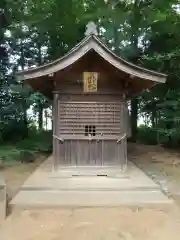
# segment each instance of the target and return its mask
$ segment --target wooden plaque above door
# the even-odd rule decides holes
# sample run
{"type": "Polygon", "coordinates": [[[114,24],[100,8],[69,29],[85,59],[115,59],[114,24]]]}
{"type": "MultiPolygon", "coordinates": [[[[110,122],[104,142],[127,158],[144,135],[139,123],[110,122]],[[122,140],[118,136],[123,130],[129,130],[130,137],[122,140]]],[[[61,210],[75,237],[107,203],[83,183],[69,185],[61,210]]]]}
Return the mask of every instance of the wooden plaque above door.
{"type": "Polygon", "coordinates": [[[98,73],[96,72],[84,72],[83,77],[84,88],[84,92],[88,93],[91,92],[97,92],[98,77],[98,73]]]}

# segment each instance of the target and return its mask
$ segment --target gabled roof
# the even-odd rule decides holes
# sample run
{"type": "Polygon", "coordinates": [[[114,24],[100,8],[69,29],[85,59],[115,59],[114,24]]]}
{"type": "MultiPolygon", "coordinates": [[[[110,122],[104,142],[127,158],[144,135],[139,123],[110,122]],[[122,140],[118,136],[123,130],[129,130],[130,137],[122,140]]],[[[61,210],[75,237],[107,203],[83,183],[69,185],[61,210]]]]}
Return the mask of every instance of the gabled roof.
{"type": "Polygon", "coordinates": [[[146,69],[133,64],[129,62],[118,56],[111,50],[95,35],[91,34],[85,38],[70,51],[64,56],[52,62],[39,67],[33,68],[23,71],[17,73],[18,80],[22,80],[31,79],[44,76],[49,75],[64,69],[77,61],[90,51],[93,50],[99,54],[102,58],[108,62],[116,68],[130,75],[141,79],[155,81],[153,82],[163,83],[166,81],[167,75],[146,69]]]}

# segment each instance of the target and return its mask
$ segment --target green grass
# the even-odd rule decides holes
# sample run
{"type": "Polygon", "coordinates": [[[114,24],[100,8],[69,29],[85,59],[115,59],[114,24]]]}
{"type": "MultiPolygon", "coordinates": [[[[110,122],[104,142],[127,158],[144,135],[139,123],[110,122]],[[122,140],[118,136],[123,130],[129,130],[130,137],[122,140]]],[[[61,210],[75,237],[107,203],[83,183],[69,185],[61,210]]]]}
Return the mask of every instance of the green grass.
{"type": "Polygon", "coordinates": [[[20,150],[16,149],[15,146],[11,145],[1,145],[0,148],[0,159],[5,160],[6,160],[10,161],[18,159],[19,153],[20,155],[20,150]]]}
{"type": "Polygon", "coordinates": [[[38,153],[51,153],[52,147],[51,149],[52,141],[52,133],[50,132],[31,132],[28,138],[26,139],[11,143],[1,144],[0,147],[0,160],[4,162],[4,163],[8,163],[16,161],[19,162],[28,162],[33,161],[33,157],[35,160],[35,155],[36,157],[38,153]]]}

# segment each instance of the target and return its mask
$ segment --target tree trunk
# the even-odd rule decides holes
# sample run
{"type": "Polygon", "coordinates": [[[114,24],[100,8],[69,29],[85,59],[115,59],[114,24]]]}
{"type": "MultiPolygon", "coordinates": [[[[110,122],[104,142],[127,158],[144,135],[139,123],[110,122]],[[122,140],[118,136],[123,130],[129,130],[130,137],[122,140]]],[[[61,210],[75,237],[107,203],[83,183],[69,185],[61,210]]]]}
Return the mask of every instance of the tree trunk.
{"type": "MultiPolygon", "coordinates": [[[[131,20],[131,37],[130,35],[131,40],[131,44],[133,52],[132,57],[129,59],[135,64],[137,64],[139,57],[138,39],[139,37],[139,24],[141,19],[139,5],[139,0],[135,0],[134,4],[133,4],[131,20]]],[[[138,115],[138,98],[133,98],[131,101],[131,123],[132,135],[131,139],[132,141],[136,141],[137,135],[137,131],[138,131],[137,127],[138,115]]]]}
{"type": "MultiPolygon", "coordinates": [[[[27,107],[26,100],[23,96],[22,102],[23,112],[23,119],[24,125],[23,136],[22,134],[23,139],[28,137],[29,133],[28,128],[28,124],[27,111],[27,107]]],[[[25,62],[24,51],[23,43],[21,40],[21,60],[20,58],[21,66],[21,67],[23,71],[25,66],[25,62]]],[[[23,85],[22,86],[23,88],[23,85]]]]}
{"type": "Polygon", "coordinates": [[[135,98],[131,100],[131,133],[132,131],[131,141],[135,142],[137,137],[137,124],[138,108],[138,100],[139,99],[135,98]]]}
{"type": "Polygon", "coordinates": [[[156,126],[157,140],[157,144],[161,143],[160,142],[159,131],[159,121],[160,117],[160,113],[157,109],[155,122],[156,126]]]}
{"type": "MultiPolygon", "coordinates": [[[[40,100],[38,103],[38,122],[39,130],[43,130],[43,105],[40,100]]],[[[42,55],[41,46],[41,42],[39,38],[38,40],[37,38],[37,42],[38,56],[38,66],[41,66],[42,64],[42,55]]],[[[40,39],[41,35],[40,32],[39,34],[38,32],[39,37],[40,39]]]]}
{"type": "MultiPolygon", "coordinates": [[[[5,77],[6,67],[7,63],[5,63],[7,57],[6,56],[4,60],[4,54],[6,54],[6,50],[3,45],[4,43],[5,45],[5,38],[4,34],[7,26],[8,26],[8,22],[7,15],[8,14],[6,1],[1,1],[0,8],[0,109],[2,109],[4,100],[3,89],[3,84],[5,77]]],[[[0,114],[0,123],[2,120],[2,114],[0,114]]]]}
{"type": "MultiPolygon", "coordinates": [[[[168,131],[169,132],[170,132],[173,127],[173,122],[171,121],[167,121],[166,124],[166,128],[168,131]]],[[[173,145],[173,141],[171,140],[173,140],[171,135],[169,134],[168,137],[167,146],[171,148],[173,145]]]]}
{"type": "Polygon", "coordinates": [[[23,117],[24,127],[23,131],[22,136],[23,139],[27,138],[29,134],[28,128],[28,124],[27,111],[26,107],[23,103],[23,117]]]}
{"type": "Polygon", "coordinates": [[[151,114],[151,118],[152,128],[154,129],[156,126],[156,111],[157,110],[153,109],[151,114]]]}
{"type": "Polygon", "coordinates": [[[39,130],[43,130],[43,108],[40,102],[39,107],[38,116],[38,120],[39,130]]]}

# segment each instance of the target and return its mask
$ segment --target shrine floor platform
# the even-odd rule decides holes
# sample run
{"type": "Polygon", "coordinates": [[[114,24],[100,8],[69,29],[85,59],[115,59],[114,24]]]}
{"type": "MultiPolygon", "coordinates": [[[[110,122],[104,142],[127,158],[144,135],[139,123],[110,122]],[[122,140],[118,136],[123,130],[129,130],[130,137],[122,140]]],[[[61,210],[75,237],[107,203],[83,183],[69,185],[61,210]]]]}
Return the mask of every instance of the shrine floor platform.
{"type": "Polygon", "coordinates": [[[18,194],[14,197],[10,203],[10,207],[26,209],[31,208],[77,207],[110,207],[134,205],[139,206],[149,204],[157,205],[170,204],[174,201],[170,199],[162,192],[160,187],[142,171],[131,162],[128,163],[127,172],[122,172],[113,166],[108,168],[109,173],[108,176],[103,175],[103,171],[108,169],[97,167],[63,167],[56,171],[52,171],[53,161],[53,157],[49,157],[29,178],[22,186],[18,194]]]}

